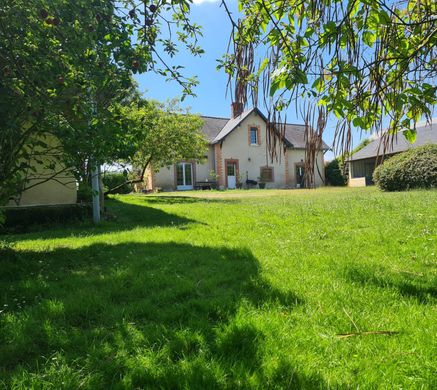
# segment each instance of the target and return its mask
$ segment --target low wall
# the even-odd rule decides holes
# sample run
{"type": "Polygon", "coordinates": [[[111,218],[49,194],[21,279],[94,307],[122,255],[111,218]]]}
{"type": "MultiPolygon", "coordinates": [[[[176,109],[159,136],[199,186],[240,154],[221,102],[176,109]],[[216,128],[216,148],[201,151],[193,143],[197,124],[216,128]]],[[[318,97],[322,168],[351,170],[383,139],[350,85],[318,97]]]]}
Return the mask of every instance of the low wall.
{"type": "Polygon", "coordinates": [[[366,187],[366,178],[364,177],[361,177],[357,178],[349,178],[348,182],[348,186],[351,187],[366,187]]]}

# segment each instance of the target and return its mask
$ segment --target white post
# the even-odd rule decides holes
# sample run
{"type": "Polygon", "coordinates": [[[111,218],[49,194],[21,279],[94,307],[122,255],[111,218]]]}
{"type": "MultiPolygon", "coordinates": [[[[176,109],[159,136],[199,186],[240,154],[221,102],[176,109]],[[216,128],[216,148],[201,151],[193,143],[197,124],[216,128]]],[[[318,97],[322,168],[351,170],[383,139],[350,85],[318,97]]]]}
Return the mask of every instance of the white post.
{"type": "Polygon", "coordinates": [[[99,173],[98,164],[94,162],[93,161],[91,176],[92,174],[92,189],[93,195],[92,199],[93,207],[93,222],[96,224],[100,223],[100,194],[99,177],[99,173]]]}

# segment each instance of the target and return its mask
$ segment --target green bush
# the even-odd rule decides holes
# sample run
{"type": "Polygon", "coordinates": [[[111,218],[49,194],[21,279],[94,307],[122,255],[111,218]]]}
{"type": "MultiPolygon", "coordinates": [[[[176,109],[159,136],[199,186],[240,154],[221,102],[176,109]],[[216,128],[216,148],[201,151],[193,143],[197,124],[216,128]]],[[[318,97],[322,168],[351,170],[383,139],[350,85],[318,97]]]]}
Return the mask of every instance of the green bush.
{"type": "Polygon", "coordinates": [[[437,144],[429,144],[406,151],[392,157],[376,168],[373,175],[374,182],[384,191],[400,191],[415,188],[428,188],[437,187],[437,144]]]}
{"type": "Polygon", "coordinates": [[[93,192],[91,186],[87,183],[81,182],[80,181],[79,186],[77,193],[77,202],[79,203],[83,203],[92,202],[93,192]]]}
{"type": "Polygon", "coordinates": [[[337,158],[325,164],[325,178],[328,185],[335,186],[342,186],[346,185],[348,179],[344,176],[340,160],[341,159],[337,158]]]}
{"type": "Polygon", "coordinates": [[[123,184],[124,185],[114,191],[110,193],[125,194],[132,192],[133,188],[131,184],[125,184],[128,179],[129,181],[127,174],[123,173],[106,173],[103,177],[103,183],[106,191],[111,190],[111,189],[123,184]]]}

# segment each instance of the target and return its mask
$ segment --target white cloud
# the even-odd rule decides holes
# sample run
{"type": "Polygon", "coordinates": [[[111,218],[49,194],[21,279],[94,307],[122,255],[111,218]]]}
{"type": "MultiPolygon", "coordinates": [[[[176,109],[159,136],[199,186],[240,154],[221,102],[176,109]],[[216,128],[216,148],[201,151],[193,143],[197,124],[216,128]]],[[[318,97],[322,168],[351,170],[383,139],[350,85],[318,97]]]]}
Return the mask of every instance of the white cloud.
{"type": "Polygon", "coordinates": [[[193,0],[193,4],[198,5],[200,5],[204,3],[212,3],[220,1],[221,0],[193,0]]]}

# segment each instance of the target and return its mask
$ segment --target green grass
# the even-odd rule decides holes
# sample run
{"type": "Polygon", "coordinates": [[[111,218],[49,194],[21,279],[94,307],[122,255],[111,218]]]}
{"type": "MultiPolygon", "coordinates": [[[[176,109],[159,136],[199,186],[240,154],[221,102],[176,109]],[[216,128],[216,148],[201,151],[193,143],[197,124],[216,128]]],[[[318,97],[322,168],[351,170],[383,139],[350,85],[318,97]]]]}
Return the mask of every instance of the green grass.
{"type": "Polygon", "coordinates": [[[106,204],[113,218],[98,227],[82,223],[19,235],[0,236],[12,246],[0,251],[0,388],[98,389],[121,388],[211,389],[215,388],[294,389],[300,388],[419,389],[437,389],[437,191],[415,191],[400,193],[382,193],[374,189],[343,189],[304,191],[240,191],[115,197],[106,204]],[[397,334],[358,334],[373,331],[393,331],[397,334]],[[338,337],[346,333],[356,333],[350,337],[338,337]]]}

